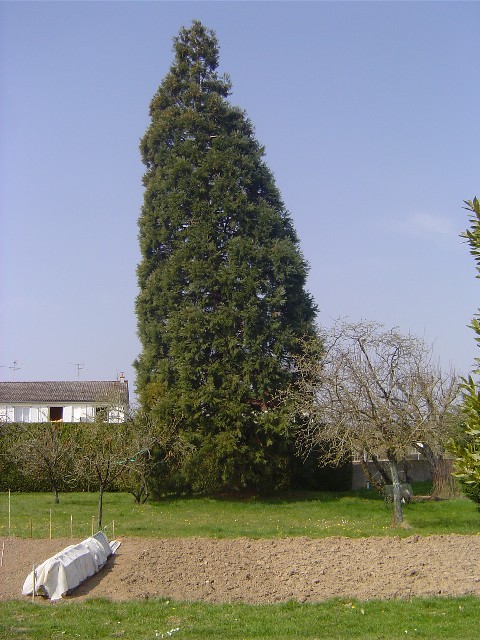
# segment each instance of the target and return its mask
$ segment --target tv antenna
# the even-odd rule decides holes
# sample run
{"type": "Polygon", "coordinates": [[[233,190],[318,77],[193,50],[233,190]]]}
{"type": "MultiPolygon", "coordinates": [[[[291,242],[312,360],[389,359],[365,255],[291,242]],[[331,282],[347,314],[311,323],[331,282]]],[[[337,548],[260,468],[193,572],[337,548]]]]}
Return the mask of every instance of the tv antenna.
{"type": "MultiPolygon", "coordinates": [[[[13,381],[15,381],[15,372],[21,369],[20,364],[24,364],[23,363],[19,363],[16,359],[11,366],[8,366],[8,368],[12,370],[13,373],[12,374],[13,381]]],[[[7,368],[7,365],[1,365],[1,368],[7,368]]]]}
{"type": "Polygon", "coordinates": [[[77,369],[77,379],[80,379],[80,374],[81,370],[83,370],[85,365],[83,364],[85,363],[72,363],[74,367],[75,365],[77,369]]]}

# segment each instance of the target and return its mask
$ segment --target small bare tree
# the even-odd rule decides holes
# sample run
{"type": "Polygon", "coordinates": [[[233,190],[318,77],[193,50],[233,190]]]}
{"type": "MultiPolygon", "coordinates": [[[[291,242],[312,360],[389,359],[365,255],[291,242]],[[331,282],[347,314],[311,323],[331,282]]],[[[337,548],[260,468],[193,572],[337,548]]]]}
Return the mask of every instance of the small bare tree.
{"type": "Polygon", "coordinates": [[[124,407],[117,409],[113,403],[105,406],[103,411],[97,413],[94,422],[79,424],[76,429],[75,448],[75,469],[80,479],[96,486],[99,492],[98,505],[98,528],[102,526],[103,510],[103,497],[105,492],[114,487],[129,491],[140,504],[148,498],[148,482],[151,475],[157,472],[156,461],[171,457],[185,456],[188,446],[183,446],[176,435],[175,430],[157,422],[148,414],[142,411],[126,412],[124,407]],[[109,422],[108,417],[113,418],[116,422],[109,422]],[[121,421],[116,417],[121,415],[121,421]]]}
{"type": "Polygon", "coordinates": [[[131,415],[128,425],[128,439],[131,446],[132,454],[122,462],[125,467],[116,484],[119,489],[131,493],[138,504],[146,502],[150,493],[150,484],[153,477],[161,475],[165,465],[174,463],[184,460],[195,448],[185,440],[174,424],[165,425],[157,421],[148,413],[142,410],[136,410],[131,415]]]}
{"type": "Polygon", "coordinates": [[[158,437],[155,423],[147,416],[136,414],[129,423],[128,436],[130,447],[130,453],[128,457],[120,461],[124,468],[117,480],[116,487],[121,490],[132,494],[137,504],[143,504],[149,497],[149,480],[155,472],[157,466],[156,451],[158,437]]]}
{"type": "Polygon", "coordinates": [[[10,440],[9,455],[13,456],[18,467],[22,468],[22,473],[39,481],[47,480],[51,487],[55,503],[59,504],[59,491],[69,485],[72,478],[70,472],[72,457],[72,438],[62,423],[48,421],[40,423],[29,423],[25,422],[15,423],[15,428],[10,440]]]}
{"type": "Polygon", "coordinates": [[[365,321],[354,323],[338,321],[331,330],[321,333],[320,338],[323,343],[323,356],[319,359],[306,354],[296,362],[297,382],[291,390],[297,425],[298,445],[301,452],[306,453],[318,448],[324,462],[338,463],[355,452],[362,452],[375,461],[379,452],[384,452],[388,460],[390,479],[384,470],[385,481],[389,480],[393,486],[394,523],[399,525],[403,519],[398,463],[416,443],[439,443],[438,431],[442,429],[448,412],[458,396],[458,387],[453,371],[445,376],[433,361],[431,350],[421,340],[410,335],[403,335],[396,329],[388,330],[378,323],[365,321]]]}
{"type": "Polygon", "coordinates": [[[133,490],[133,494],[140,501],[146,486],[143,486],[152,452],[158,441],[158,435],[152,422],[139,419],[123,413],[124,421],[109,422],[106,418],[116,414],[114,407],[109,405],[108,411],[98,413],[94,421],[89,423],[82,423],[77,426],[75,442],[76,443],[75,468],[77,475],[86,482],[91,482],[98,488],[98,528],[102,526],[103,510],[103,498],[105,491],[120,485],[122,476],[130,475],[130,488],[132,484],[132,475],[140,479],[140,486],[133,490]]]}
{"type": "Polygon", "coordinates": [[[127,438],[125,423],[110,423],[97,417],[92,423],[79,423],[76,427],[74,468],[77,477],[88,484],[92,483],[98,490],[98,528],[101,528],[103,513],[103,495],[113,484],[124,471],[125,467],[122,461],[133,453],[127,438]]]}

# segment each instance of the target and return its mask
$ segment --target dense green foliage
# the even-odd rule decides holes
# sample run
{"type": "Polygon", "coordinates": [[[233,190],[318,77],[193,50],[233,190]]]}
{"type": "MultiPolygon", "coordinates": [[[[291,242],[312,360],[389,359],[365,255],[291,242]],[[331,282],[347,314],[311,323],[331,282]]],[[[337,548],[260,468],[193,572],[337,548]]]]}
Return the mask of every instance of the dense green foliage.
{"type": "Polygon", "coordinates": [[[214,33],[195,20],[190,29],[183,28],[174,40],[175,60],[150,104],[151,123],[141,142],[141,155],[146,168],[144,202],[139,222],[139,236],[142,259],[138,268],[139,294],[136,305],[142,352],[136,362],[137,388],[143,407],[172,429],[187,435],[195,451],[172,478],[179,486],[202,492],[216,490],[270,489],[288,485],[290,473],[291,441],[286,413],[276,394],[290,382],[291,355],[301,349],[300,338],[314,334],[315,305],[304,288],[307,270],[294,229],[250,123],[242,110],[229,104],[230,79],[217,73],[219,49],[214,33]]]}
{"type": "Polygon", "coordinates": [[[454,598],[416,598],[405,600],[375,601],[361,602],[354,600],[337,599],[318,604],[288,603],[256,606],[239,603],[217,604],[178,602],[167,599],[149,601],[117,603],[101,599],[64,603],[54,606],[13,601],[0,603],[0,639],[32,640],[88,638],[92,640],[119,638],[126,640],[146,640],[172,637],[178,640],[262,640],[266,639],[283,640],[342,640],[397,640],[412,637],[427,640],[475,640],[478,636],[478,620],[480,613],[480,599],[471,596],[454,598]]]}
{"type": "Polygon", "coordinates": [[[31,423],[0,423],[0,491],[52,491],[57,502],[59,492],[99,490],[100,494],[107,489],[128,491],[139,501],[145,500],[148,494],[146,486],[149,475],[155,468],[155,454],[161,459],[167,455],[178,457],[181,453],[179,443],[171,441],[170,434],[164,434],[140,412],[121,423],[110,423],[100,419],[89,422],[75,423],[53,422],[31,423]]]}
{"type": "MultiPolygon", "coordinates": [[[[357,538],[373,536],[402,536],[440,534],[479,534],[480,526],[476,505],[464,497],[450,500],[414,501],[404,507],[407,528],[392,527],[391,507],[373,490],[357,492],[334,493],[324,492],[293,492],[268,498],[252,498],[234,499],[203,497],[166,498],[161,501],[137,505],[129,494],[117,492],[105,494],[103,520],[108,535],[112,536],[113,522],[115,522],[115,536],[136,536],[169,538],[188,537],[237,538],[270,538],[300,536],[315,538],[338,536],[357,538]]],[[[84,492],[62,494],[60,504],[54,504],[49,493],[12,493],[10,497],[10,533],[18,537],[44,538],[49,536],[51,512],[53,538],[69,537],[73,528],[73,536],[80,539],[90,535],[93,517],[96,528],[97,494],[84,492]]],[[[0,493],[0,536],[9,535],[8,522],[8,493],[0,493]]],[[[424,494],[426,488],[413,484],[414,495],[424,494]]]]}
{"type": "MultiPolygon", "coordinates": [[[[452,443],[452,451],[456,458],[456,475],[459,479],[465,494],[480,505],[480,383],[470,375],[463,383],[465,424],[464,443],[452,443]]],[[[480,278],[480,201],[475,197],[472,201],[465,201],[466,208],[470,213],[470,227],[462,235],[467,241],[470,246],[470,252],[476,261],[477,278],[480,278]]],[[[480,344],[480,316],[477,314],[472,321],[471,328],[475,331],[477,344],[480,344]]],[[[480,369],[478,367],[474,372],[474,376],[480,374],[480,369]]],[[[476,362],[480,367],[480,358],[476,358],[476,362]]]]}

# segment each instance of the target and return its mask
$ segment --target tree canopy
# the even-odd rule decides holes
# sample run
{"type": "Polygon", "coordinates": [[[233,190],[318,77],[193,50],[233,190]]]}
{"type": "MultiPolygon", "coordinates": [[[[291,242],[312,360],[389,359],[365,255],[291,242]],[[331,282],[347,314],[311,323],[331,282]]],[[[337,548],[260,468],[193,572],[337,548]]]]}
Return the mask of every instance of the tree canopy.
{"type": "MultiPolygon", "coordinates": [[[[475,358],[477,369],[464,381],[462,386],[464,393],[463,409],[465,418],[465,425],[464,442],[456,442],[451,445],[452,452],[456,457],[456,475],[460,480],[466,494],[475,502],[480,503],[480,384],[477,377],[480,372],[480,358],[475,358]]],[[[471,254],[476,262],[477,278],[480,278],[480,202],[476,197],[472,200],[464,201],[465,208],[469,213],[470,227],[462,235],[468,242],[471,254]]],[[[476,335],[475,340],[480,346],[480,323],[478,312],[470,324],[476,335]]]]}
{"type": "MultiPolygon", "coordinates": [[[[385,474],[387,482],[394,486],[395,518],[398,524],[402,520],[399,479],[397,464],[416,444],[428,445],[431,452],[437,449],[446,438],[449,428],[449,412],[453,407],[458,394],[458,386],[454,372],[444,374],[432,358],[431,351],[422,340],[410,335],[404,335],[397,328],[387,329],[378,323],[365,321],[354,323],[339,321],[331,328],[322,333],[323,354],[319,359],[309,356],[296,359],[297,381],[290,391],[293,395],[299,447],[303,451],[319,449],[321,460],[337,462],[355,453],[373,460],[380,454],[385,455],[389,464],[390,478],[385,474]]],[[[368,465],[364,471],[369,474],[368,465]]]]}
{"type": "Polygon", "coordinates": [[[285,410],[277,399],[277,393],[292,380],[291,357],[300,351],[303,337],[314,334],[315,304],[305,288],[307,268],[294,227],[264,157],[264,150],[255,138],[253,128],[245,113],[227,100],[231,87],[228,76],[217,74],[219,51],[216,35],[196,20],[190,28],[182,28],[174,41],[175,60],[149,105],[151,122],[139,146],[146,169],[144,176],[144,201],[139,221],[139,239],[142,258],[138,268],[139,293],[136,304],[141,351],[136,363],[138,391],[142,406],[164,422],[171,422],[188,436],[196,451],[182,472],[186,483],[196,491],[268,487],[287,481],[291,439],[285,410]]]}

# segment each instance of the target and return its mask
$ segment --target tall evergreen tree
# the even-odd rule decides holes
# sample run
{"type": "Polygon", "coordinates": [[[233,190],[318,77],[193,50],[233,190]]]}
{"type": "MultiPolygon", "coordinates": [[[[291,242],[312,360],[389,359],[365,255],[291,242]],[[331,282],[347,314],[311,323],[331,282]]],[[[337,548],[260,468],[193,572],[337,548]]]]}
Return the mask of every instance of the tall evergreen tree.
{"type": "Polygon", "coordinates": [[[255,138],[253,128],[243,111],[227,102],[231,86],[228,76],[217,75],[219,51],[215,34],[196,20],[190,28],[182,28],[174,41],[175,60],[150,104],[151,123],[140,144],[142,157],[146,166],[144,202],[139,222],[139,236],[142,259],[138,268],[139,294],[137,300],[138,331],[143,350],[136,362],[138,391],[142,406],[189,438],[196,450],[181,470],[187,486],[195,491],[272,488],[288,481],[288,460],[291,453],[291,439],[286,415],[277,395],[288,383],[291,375],[291,356],[301,348],[301,338],[314,334],[315,305],[305,289],[307,266],[300,251],[298,239],[273,178],[263,159],[264,151],[255,138]]]}

